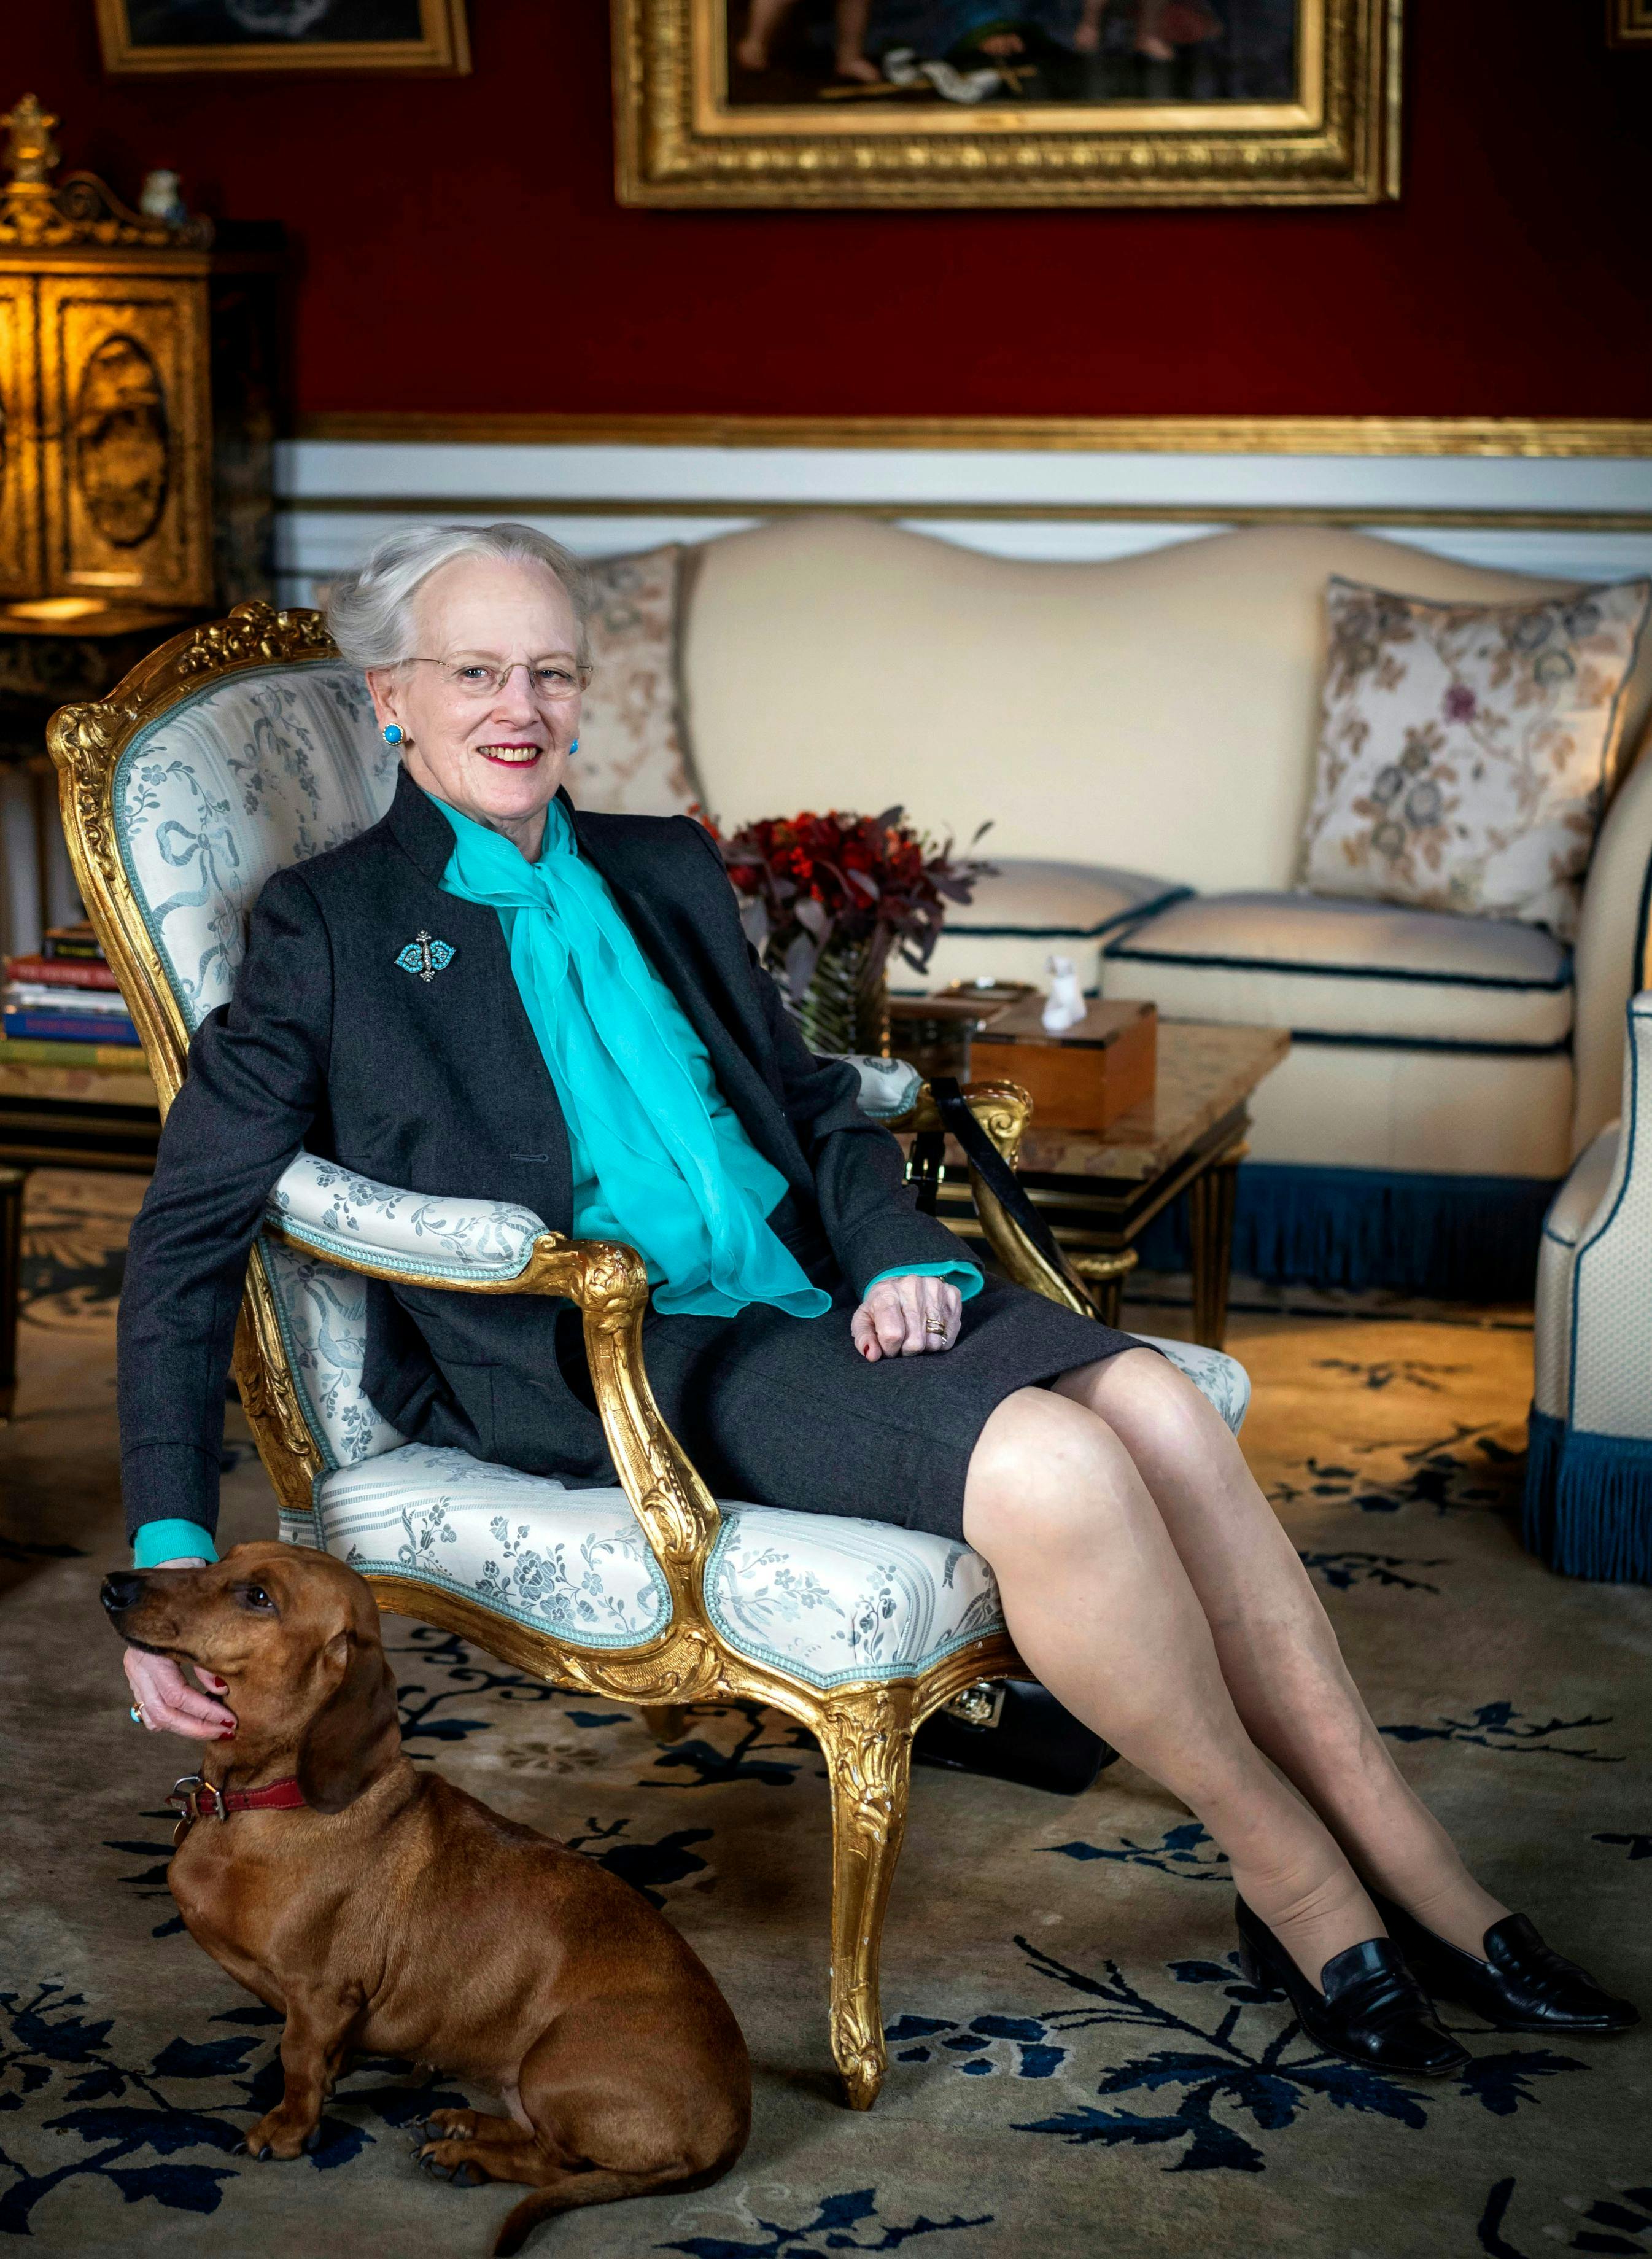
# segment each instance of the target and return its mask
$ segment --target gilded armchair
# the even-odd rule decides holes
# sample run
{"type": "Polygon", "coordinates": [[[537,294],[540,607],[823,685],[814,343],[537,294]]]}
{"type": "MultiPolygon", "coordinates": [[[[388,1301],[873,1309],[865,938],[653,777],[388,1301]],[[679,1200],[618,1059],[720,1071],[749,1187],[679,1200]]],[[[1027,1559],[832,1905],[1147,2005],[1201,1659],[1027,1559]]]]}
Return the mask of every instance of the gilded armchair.
{"type": "MultiPolygon", "coordinates": [[[[524,1208],[381,1187],[305,1153],[277,1185],[250,1263],[233,1369],[288,1540],[329,1549],[361,1568],[383,1606],[457,1633],[545,1681],[636,1706],[670,1739],[687,1704],[744,1697],[775,1706],[813,1732],[825,1756],[834,1822],[830,2037],[853,2106],[870,2106],[886,2069],[878,1994],[881,1920],[906,1817],[912,1736],[922,1719],[971,1685],[1018,1670],[987,1565],[966,1548],[922,1533],[712,1498],[656,1409],[639,1349],[648,1281],[632,1249],[559,1236],[524,1208]],[[581,1310],[590,1372],[621,1487],[586,1492],[404,1440],[383,1421],[360,1386],[367,1276],[474,1293],[564,1296],[581,1310]]],[[[251,903],[272,871],[338,843],[375,819],[389,798],[395,759],[377,738],[361,680],[340,661],[317,615],[253,604],[164,645],[102,702],[63,709],[49,730],[67,836],[83,898],[139,1029],[164,1109],[181,1086],[190,1032],[231,991],[251,903]]],[[[1072,1298],[981,1187],[981,1217],[1000,1259],[1030,1286],[1072,1298]]],[[[1242,1369],[1217,1353],[1165,1343],[1237,1428],[1247,1393],[1242,1369]]],[[[1029,1107],[1014,1085],[982,1085],[966,1094],[978,1117],[1012,1161],[1029,1107]]],[[[887,1072],[866,1078],[869,1111],[910,1106],[887,1072]]]]}

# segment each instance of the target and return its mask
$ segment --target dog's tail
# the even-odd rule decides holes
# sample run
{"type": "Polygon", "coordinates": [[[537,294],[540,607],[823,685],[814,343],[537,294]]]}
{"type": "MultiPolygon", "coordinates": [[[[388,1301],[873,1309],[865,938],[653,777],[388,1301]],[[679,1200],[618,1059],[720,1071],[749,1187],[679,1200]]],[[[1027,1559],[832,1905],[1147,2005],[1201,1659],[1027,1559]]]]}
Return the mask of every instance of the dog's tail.
{"type": "Polygon", "coordinates": [[[724,2159],[713,2169],[686,2174],[677,2166],[650,2171],[623,2172],[597,2168],[569,2172],[532,2193],[513,2209],[500,2228],[494,2248],[495,2259],[513,2259],[536,2225],[551,2216],[578,2208],[674,2189],[687,2191],[706,2186],[720,2177],[730,2160],[724,2159]]]}

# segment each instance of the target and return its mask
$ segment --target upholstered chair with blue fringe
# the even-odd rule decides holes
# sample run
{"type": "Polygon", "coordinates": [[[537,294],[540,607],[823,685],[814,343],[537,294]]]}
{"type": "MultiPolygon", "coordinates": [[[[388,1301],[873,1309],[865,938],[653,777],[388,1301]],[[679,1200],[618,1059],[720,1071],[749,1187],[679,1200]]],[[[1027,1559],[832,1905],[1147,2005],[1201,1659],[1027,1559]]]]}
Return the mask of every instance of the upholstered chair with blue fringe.
{"type": "Polygon", "coordinates": [[[1587,1578],[1652,1582],[1652,990],[1629,1001],[1621,1118],[1603,1129],[1579,1155],[1548,1212],[1540,1256],[1535,1320],[1535,1369],[1524,1508],[1524,1537],[1528,1549],[1563,1573],[1587,1578]]]}
{"type": "MultiPolygon", "coordinates": [[[[526,1209],[368,1182],[326,1158],[303,1154],[276,1185],[249,1267],[233,1369],[288,1542],[327,1550],[360,1570],[385,1607],[455,1633],[539,1679],[640,1707],[664,1739],[683,1731],[685,1706],[742,1699],[773,1704],[815,1734],[824,1755],[833,1809],[830,2040],[852,2104],[869,2106],[887,2066],[877,1990],[881,1918],[906,1817],[912,1737],[923,1719],[975,1685],[1020,1672],[986,1563],[962,1544],[881,1523],[784,1511],[758,1501],[714,1500],[658,1413],[640,1354],[646,1271],[630,1247],[562,1238],[526,1209]],[[583,1490],[406,1440],[381,1418],[362,1387],[368,1277],[473,1293],[563,1296],[577,1305],[618,1486],[583,1490]]],[[[251,605],[166,644],[102,702],[63,709],[50,729],[67,836],[83,898],[137,1023],[164,1108],[181,1087],[191,1032],[231,994],[252,903],[274,872],[353,837],[387,807],[395,778],[359,674],[341,661],[317,614],[251,605]]],[[[1058,1299],[1072,1297],[977,1179],[982,1225],[1011,1274],[1058,1299]]],[[[1162,1343],[1237,1429],[1249,1396],[1243,1368],[1216,1351],[1162,1343]]],[[[878,1061],[862,1075],[866,1109],[932,1128],[936,1116],[911,1070],[878,1061]]],[[[987,1085],[965,1094],[1001,1153],[1012,1161],[1029,1106],[1015,1086],[987,1085]]]]}

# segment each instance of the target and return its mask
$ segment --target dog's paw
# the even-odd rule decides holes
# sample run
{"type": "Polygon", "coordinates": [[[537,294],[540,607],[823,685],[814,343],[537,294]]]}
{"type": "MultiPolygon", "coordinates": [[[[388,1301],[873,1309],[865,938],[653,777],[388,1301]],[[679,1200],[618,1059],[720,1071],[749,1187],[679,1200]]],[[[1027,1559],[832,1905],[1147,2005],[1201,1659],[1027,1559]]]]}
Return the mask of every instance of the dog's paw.
{"type": "Polygon", "coordinates": [[[447,2139],[469,2141],[477,2136],[478,2113],[469,2109],[439,2111],[424,2120],[424,2132],[426,2141],[436,2142],[447,2139]]]}
{"type": "Polygon", "coordinates": [[[419,2151],[417,2161],[421,2169],[433,2177],[459,2186],[472,2187],[481,2184],[489,2177],[474,2158],[466,2155],[463,2142],[451,2141],[432,2141],[419,2151]]]}
{"type": "Polygon", "coordinates": [[[283,2119],[280,2112],[271,2113],[251,2129],[236,2153],[247,2155],[257,2161],[290,2161],[320,2147],[321,2133],[318,2123],[305,2127],[283,2119]]]}

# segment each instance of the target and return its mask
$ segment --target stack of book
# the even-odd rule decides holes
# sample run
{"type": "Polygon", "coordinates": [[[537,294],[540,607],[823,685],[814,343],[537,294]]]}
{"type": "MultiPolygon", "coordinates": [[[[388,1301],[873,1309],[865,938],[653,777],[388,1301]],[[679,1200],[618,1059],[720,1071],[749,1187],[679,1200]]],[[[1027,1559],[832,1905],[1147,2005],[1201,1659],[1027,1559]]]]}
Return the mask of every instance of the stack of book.
{"type": "Polygon", "coordinates": [[[89,923],[48,930],[40,952],[7,960],[3,1000],[4,1040],[0,1057],[36,1064],[111,1064],[103,1053],[133,1054],[131,1065],[142,1061],[139,1036],[89,923]]]}

